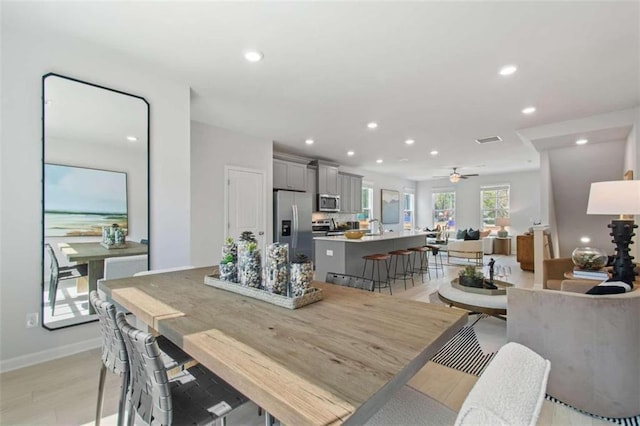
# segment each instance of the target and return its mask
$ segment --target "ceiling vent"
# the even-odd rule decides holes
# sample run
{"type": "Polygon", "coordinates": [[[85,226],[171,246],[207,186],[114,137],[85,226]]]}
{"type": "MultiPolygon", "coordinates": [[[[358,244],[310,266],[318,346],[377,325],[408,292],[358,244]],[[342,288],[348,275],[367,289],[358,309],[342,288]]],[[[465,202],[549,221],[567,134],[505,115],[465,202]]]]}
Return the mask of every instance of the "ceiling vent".
{"type": "Polygon", "coordinates": [[[498,136],[492,136],[490,137],[481,138],[474,140],[479,144],[483,144],[497,142],[502,141],[502,139],[498,136]]]}

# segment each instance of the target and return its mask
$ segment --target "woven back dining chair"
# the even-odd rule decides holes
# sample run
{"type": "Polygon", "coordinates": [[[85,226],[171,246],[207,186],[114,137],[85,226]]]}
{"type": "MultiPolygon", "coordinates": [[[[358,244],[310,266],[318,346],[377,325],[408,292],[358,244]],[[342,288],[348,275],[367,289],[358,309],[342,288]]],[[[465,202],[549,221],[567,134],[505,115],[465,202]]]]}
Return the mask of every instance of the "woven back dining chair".
{"type": "Polygon", "coordinates": [[[56,299],[59,282],[60,280],[75,279],[88,275],[88,264],[79,264],[70,266],[60,267],[57,258],[53,249],[49,243],[45,243],[45,248],[50,258],[50,275],[48,291],[48,300],[51,308],[52,316],[55,314],[56,299]]]}
{"type": "Polygon", "coordinates": [[[375,284],[373,280],[357,276],[352,275],[342,274],[332,272],[328,272],[325,279],[327,283],[337,284],[343,286],[349,287],[356,288],[368,291],[373,291],[375,284]]]}
{"type": "Polygon", "coordinates": [[[222,426],[226,424],[225,416],[248,401],[246,397],[213,373],[200,365],[195,366],[170,380],[162,363],[158,346],[155,337],[134,327],[128,323],[123,313],[117,313],[116,322],[123,336],[129,359],[131,373],[129,394],[130,410],[127,420],[127,425],[132,425],[136,415],[146,424],[168,425],[173,424],[189,424],[193,425],[210,424],[220,418],[222,426]]]}

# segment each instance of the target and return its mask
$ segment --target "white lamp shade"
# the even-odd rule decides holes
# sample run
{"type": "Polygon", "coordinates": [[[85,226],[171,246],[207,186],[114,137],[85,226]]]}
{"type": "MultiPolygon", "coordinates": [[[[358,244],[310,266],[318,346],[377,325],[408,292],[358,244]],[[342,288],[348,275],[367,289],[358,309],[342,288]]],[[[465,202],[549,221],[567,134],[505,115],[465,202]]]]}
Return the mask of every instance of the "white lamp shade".
{"type": "Polygon", "coordinates": [[[500,226],[502,227],[506,226],[510,226],[510,218],[501,217],[497,217],[495,222],[496,224],[496,226],[500,226]]]}
{"type": "Polygon", "coordinates": [[[617,181],[596,182],[591,184],[587,210],[587,214],[616,215],[633,215],[640,214],[640,180],[621,180],[617,181]]]}

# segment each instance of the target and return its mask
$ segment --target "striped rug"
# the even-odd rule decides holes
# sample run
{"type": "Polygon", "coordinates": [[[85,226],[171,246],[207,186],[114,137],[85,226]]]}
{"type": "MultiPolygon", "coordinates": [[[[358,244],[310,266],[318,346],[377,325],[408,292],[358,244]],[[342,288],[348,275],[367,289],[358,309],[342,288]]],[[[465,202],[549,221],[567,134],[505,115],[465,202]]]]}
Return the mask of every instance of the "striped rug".
{"type": "Polygon", "coordinates": [[[472,375],[479,376],[496,354],[496,352],[484,353],[480,344],[473,326],[467,325],[462,328],[452,339],[447,342],[437,354],[432,359],[432,361],[444,366],[458,370],[472,375]]]}

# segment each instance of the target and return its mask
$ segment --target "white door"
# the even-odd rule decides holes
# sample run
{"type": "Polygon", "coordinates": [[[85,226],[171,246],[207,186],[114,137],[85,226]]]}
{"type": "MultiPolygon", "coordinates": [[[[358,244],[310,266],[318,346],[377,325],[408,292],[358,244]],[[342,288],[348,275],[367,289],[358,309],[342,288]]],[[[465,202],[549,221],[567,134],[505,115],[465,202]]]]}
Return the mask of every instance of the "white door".
{"type": "Polygon", "coordinates": [[[227,166],[225,168],[227,184],[226,205],[225,211],[227,228],[225,234],[225,238],[231,236],[236,242],[243,231],[252,231],[258,240],[258,246],[264,249],[266,241],[266,219],[265,210],[266,198],[265,175],[263,171],[227,166]]]}

